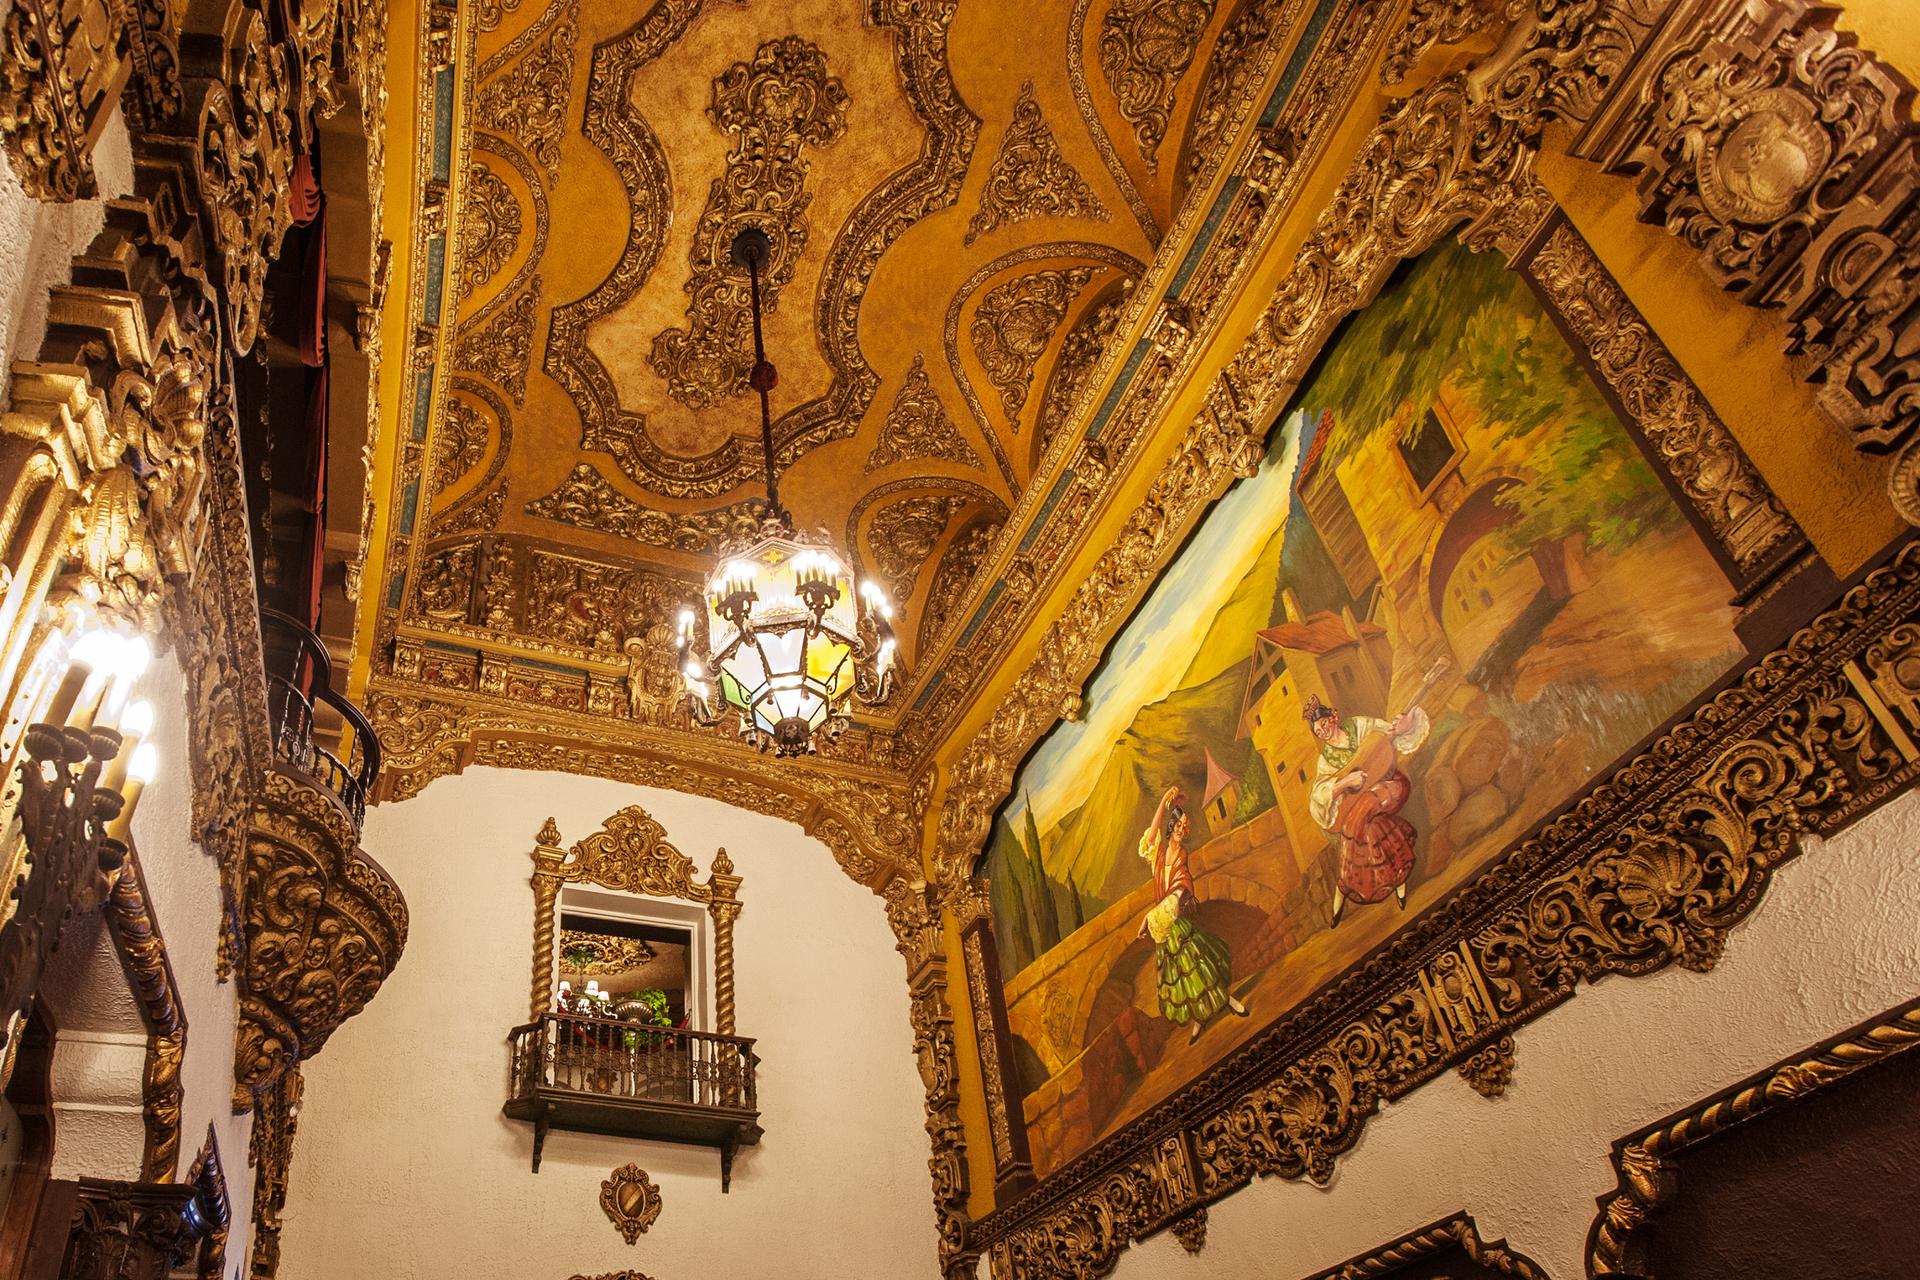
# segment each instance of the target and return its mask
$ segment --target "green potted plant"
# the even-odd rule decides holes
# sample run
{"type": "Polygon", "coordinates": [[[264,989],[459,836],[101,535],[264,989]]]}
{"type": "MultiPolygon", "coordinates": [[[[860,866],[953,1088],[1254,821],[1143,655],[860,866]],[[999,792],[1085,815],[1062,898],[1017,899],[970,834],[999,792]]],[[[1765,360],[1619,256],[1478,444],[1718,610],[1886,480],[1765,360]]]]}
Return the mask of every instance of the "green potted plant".
{"type": "MultiPolygon", "coordinates": [[[[642,1026],[673,1027],[673,1022],[669,1010],[669,1001],[665,991],[658,989],[646,989],[623,993],[616,998],[616,1013],[624,1021],[642,1026]]],[[[623,1031],[624,1044],[629,1049],[650,1049],[660,1042],[661,1037],[655,1033],[637,1030],[623,1031]]]]}

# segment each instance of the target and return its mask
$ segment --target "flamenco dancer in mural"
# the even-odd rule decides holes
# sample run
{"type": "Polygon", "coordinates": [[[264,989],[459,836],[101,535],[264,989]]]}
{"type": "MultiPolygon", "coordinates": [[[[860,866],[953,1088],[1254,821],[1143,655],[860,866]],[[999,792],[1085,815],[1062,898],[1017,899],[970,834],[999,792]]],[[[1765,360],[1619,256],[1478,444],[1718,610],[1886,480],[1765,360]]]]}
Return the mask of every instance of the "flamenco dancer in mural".
{"type": "Polygon", "coordinates": [[[1362,716],[1346,719],[1316,696],[1308,696],[1303,715],[1321,744],[1309,802],[1314,821],[1340,842],[1340,861],[1332,908],[1332,923],[1337,926],[1349,899],[1370,905],[1393,893],[1404,911],[1415,853],[1416,827],[1398,814],[1411,795],[1411,782],[1397,760],[1418,750],[1427,738],[1431,722],[1417,704],[1391,721],[1362,716]]]}
{"type": "Polygon", "coordinates": [[[1141,923],[1139,936],[1150,936],[1154,943],[1161,1014],[1174,1024],[1189,1024],[1189,1043],[1197,1040],[1205,1024],[1224,1007],[1241,1018],[1249,1015],[1248,1008],[1228,991],[1232,964],[1226,943],[1192,920],[1197,901],[1185,843],[1189,830],[1184,793],[1177,785],[1164,792],[1153,819],[1139,841],[1139,855],[1151,865],[1158,898],[1141,923]]]}

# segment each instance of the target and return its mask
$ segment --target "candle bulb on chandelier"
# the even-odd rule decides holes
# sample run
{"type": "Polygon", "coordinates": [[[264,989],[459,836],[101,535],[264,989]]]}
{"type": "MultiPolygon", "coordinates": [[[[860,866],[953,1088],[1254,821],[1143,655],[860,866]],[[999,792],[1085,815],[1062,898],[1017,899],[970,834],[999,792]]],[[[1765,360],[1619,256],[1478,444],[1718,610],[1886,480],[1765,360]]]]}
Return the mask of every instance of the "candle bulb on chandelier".
{"type": "Polygon", "coordinates": [[[91,665],[74,658],[69,664],[46,709],[40,719],[49,723],[64,723],[73,710],[95,669],[91,665]]]}

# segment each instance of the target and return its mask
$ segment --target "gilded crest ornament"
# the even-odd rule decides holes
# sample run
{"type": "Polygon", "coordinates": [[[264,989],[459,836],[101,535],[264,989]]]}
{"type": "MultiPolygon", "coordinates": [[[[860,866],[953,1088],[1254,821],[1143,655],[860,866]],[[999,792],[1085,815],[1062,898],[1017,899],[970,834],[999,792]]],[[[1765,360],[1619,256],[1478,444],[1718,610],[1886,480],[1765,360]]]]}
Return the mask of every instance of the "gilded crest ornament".
{"type": "Polygon", "coordinates": [[[640,1234],[645,1233],[659,1216],[662,1206],[660,1193],[645,1171],[631,1162],[615,1170],[602,1183],[599,1202],[603,1211],[630,1246],[635,1245],[640,1234]]]}

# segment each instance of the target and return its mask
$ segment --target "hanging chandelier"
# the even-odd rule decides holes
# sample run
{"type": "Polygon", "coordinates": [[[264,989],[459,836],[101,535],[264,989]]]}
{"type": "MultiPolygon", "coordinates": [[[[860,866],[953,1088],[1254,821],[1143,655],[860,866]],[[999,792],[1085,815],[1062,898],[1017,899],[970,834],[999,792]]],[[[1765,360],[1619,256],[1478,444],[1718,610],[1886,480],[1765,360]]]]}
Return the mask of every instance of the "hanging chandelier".
{"type": "Polygon", "coordinates": [[[700,646],[693,610],[681,613],[678,630],[679,658],[696,721],[709,725],[736,716],[743,737],[760,749],[785,757],[811,753],[821,739],[835,739],[850,721],[853,699],[869,705],[883,702],[891,691],[895,645],[891,625],[892,607],[883,590],[870,580],[859,583],[824,535],[802,536],[779,501],[769,398],[778,377],[764,350],[760,277],[770,258],[771,244],[764,230],[748,225],[732,240],[730,259],[749,274],[755,356],[748,383],[759,393],[768,503],[756,533],[748,542],[727,544],[706,588],[705,645],[700,646]]]}

